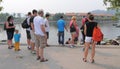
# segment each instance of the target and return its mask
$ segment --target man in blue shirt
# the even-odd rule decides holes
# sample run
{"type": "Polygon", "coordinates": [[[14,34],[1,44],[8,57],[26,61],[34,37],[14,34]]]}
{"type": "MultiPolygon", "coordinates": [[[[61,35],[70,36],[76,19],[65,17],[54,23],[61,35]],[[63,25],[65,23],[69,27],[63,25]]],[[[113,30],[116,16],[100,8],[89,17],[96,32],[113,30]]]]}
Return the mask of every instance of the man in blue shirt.
{"type": "Polygon", "coordinates": [[[65,27],[66,31],[68,31],[66,25],[65,20],[64,22],[63,17],[62,15],[58,21],[57,20],[58,32],[58,43],[64,45],[64,29],[65,27]]]}

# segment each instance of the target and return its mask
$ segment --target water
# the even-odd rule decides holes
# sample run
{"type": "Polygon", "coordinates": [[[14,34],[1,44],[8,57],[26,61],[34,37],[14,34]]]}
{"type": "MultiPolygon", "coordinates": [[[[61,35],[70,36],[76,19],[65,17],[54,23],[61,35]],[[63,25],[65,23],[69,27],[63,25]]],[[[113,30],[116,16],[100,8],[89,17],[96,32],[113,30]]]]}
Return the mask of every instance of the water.
{"type": "MultiPolygon", "coordinates": [[[[115,26],[113,26],[113,23],[103,23],[99,24],[101,28],[103,33],[104,33],[104,38],[109,39],[114,39],[118,37],[116,36],[120,36],[120,27],[118,28],[115,26]]],[[[49,44],[58,44],[58,42],[57,38],[58,40],[57,35],[57,28],[56,27],[52,27],[51,25],[50,30],[49,42],[48,40],[49,44]]],[[[16,29],[18,29],[21,34],[21,43],[27,44],[25,43],[27,43],[26,40],[27,39],[26,36],[26,30],[20,27],[22,26],[20,24],[16,24],[16,29]]],[[[6,40],[6,33],[3,29],[3,27],[4,26],[0,25],[0,40],[6,40]]],[[[70,36],[70,32],[66,32],[65,30],[65,42],[70,36]]],[[[81,35],[80,33],[80,37],[81,39],[81,35]]]]}

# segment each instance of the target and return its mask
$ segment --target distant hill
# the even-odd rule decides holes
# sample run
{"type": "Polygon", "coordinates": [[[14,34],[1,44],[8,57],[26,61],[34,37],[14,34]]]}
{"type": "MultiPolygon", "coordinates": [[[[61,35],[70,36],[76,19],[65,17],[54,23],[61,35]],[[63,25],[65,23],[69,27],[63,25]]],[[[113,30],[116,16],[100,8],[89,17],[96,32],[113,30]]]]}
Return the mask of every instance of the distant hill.
{"type": "Polygon", "coordinates": [[[108,11],[104,10],[94,10],[89,12],[92,12],[90,13],[101,14],[111,14],[115,15],[116,11],[114,10],[106,10],[108,11]]]}

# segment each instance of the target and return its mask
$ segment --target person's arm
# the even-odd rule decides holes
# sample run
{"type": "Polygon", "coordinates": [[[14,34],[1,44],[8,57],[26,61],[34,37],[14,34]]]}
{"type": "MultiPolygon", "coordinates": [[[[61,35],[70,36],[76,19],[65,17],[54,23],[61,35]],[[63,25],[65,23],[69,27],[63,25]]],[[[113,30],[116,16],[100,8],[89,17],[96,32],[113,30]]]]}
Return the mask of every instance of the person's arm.
{"type": "Polygon", "coordinates": [[[45,25],[43,24],[39,26],[41,27],[41,29],[44,34],[45,38],[47,38],[46,32],[45,29],[45,25]]]}
{"type": "Polygon", "coordinates": [[[85,23],[84,28],[84,34],[86,35],[87,28],[85,23]]]}
{"type": "Polygon", "coordinates": [[[65,28],[68,33],[68,31],[67,26],[65,24],[65,28]]]}
{"type": "Polygon", "coordinates": [[[68,33],[68,30],[65,22],[64,21],[65,28],[68,33]]]}
{"type": "Polygon", "coordinates": [[[34,30],[34,26],[33,22],[31,23],[30,24],[30,25],[32,29],[33,32],[34,30]]]}

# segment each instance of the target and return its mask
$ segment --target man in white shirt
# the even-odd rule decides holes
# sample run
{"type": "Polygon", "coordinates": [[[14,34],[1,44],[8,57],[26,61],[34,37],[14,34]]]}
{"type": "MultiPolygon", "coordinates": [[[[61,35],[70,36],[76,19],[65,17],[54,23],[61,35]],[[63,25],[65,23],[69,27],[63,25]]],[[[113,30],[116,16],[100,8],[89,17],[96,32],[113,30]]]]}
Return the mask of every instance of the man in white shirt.
{"type": "Polygon", "coordinates": [[[45,21],[45,29],[47,36],[46,43],[47,47],[48,45],[49,47],[47,39],[49,39],[49,32],[50,28],[48,19],[49,19],[50,14],[48,12],[45,16],[44,23],[45,21]]]}
{"type": "Polygon", "coordinates": [[[49,60],[45,59],[43,53],[44,53],[44,49],[46,46],[46,38],[47,38],[45,29],[45,25],[43,17],[44,13],[43,10],[40,10],[38,13],[38,17],[37,15],[34,19],[34,27],[36,39],[35,42],[37,50],[37,60],[41,59],[40,60],[40,62],[45,62],[49,60]]]}

